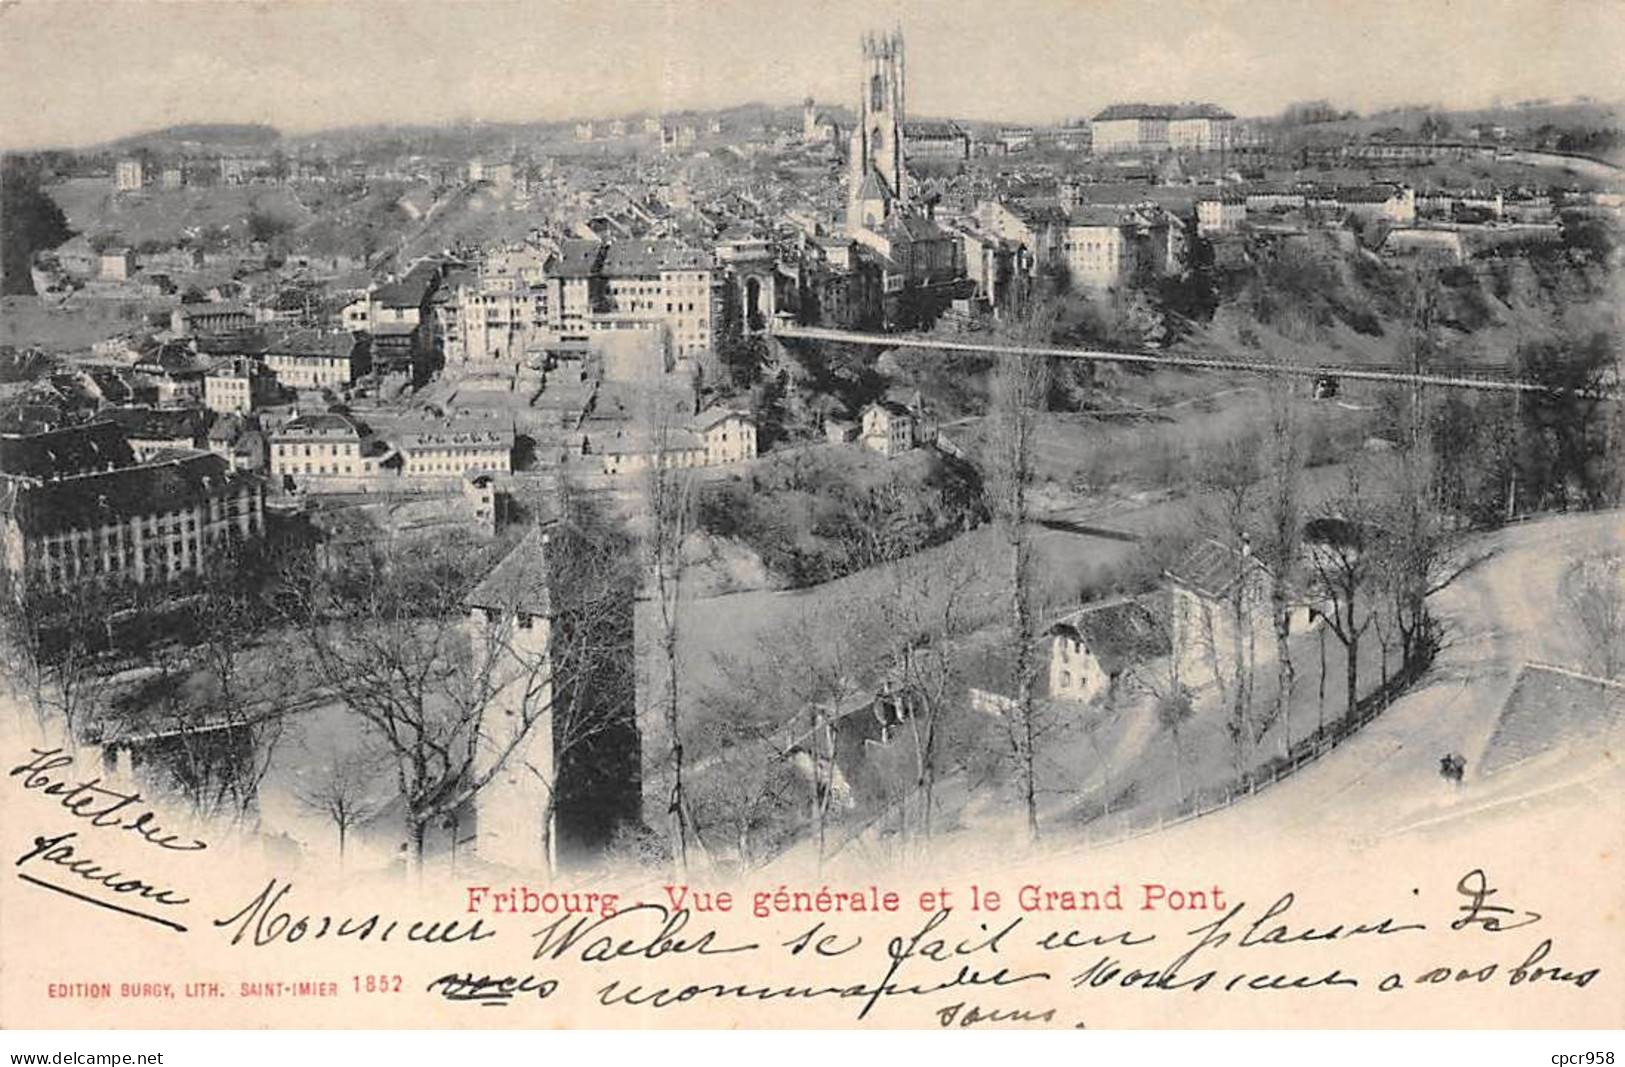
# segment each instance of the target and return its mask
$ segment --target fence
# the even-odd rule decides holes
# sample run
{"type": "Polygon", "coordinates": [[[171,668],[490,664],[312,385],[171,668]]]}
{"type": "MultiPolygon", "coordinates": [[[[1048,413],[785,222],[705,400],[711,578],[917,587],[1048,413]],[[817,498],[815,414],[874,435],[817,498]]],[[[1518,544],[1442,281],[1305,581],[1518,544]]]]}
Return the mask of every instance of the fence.
{"type": "MultiPolygon", "coordinates": [[[[1293,745],[1286,755],[1274,757],[1231,784],[1209,791],[1198,791],[1178,802],[1173,811],[1141,812],[1134,819],[1124,815],[1114,820],[1107,814],[1090,820],[1083,833],[1083,846],[1113,845],[1146,836],[1225,809],[1279,782],[1319,759],[1380,715],[1400,695],[1404,693],[1432,664],[1434,651],[1429,649],[1356,703],[1354,714],[1324,725],[1293,745]]],[[[840,838],[824,855],[827,860],[860,841],[863,836],[896,812],[897,805],[914,801],[916,790],[911,790],[854,824],[839,828],[840,838]]]]}
{"type": "Polygon", "coordinates": [[[1160,812],[1153,817],[1142,816],[1136,820],[1123,819],[1105,837],[1086,830],[1086,843],[1093,845],[1113,844],[1147,835],[1224,809],[1290,776],[1332,750],[1382,713],[1427,670],[1433,660],[1433,651],[1429,650],[1407,664],[1374,691],[1357,701],[1354,713],[1325,724],[1292,746],[1287,754],[1273,757],[1228,785],[1212,791],[1197,791],[1179,803],[1171,815],[1160,812]]]}

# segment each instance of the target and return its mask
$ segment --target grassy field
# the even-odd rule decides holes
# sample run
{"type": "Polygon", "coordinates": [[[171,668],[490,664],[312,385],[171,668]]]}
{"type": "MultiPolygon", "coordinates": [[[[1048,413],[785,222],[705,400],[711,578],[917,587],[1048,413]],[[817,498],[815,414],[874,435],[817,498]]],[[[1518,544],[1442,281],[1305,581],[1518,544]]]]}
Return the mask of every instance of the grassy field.
{"type": "Polygon", "coordinates": [[[74,231],[94,237],[115,234],[122,243],[133,246],[147,242],[174,243],[188,231],[222,227],[238,237],[246,237],[249,215],[256,211],[269,214],[297,228],[314,218],[289,188],[276,186],[226,186],[190,187],[174,190],[150,190],[115,195],[107,179],[68,179],[45,190],[61,207],[74,231]]]}
{"type": "Polygon", "coordinates": [[[0,299],[0,343],[21,347],[37,346],[56,353],[87,349],[92,343],[144,325],[148,305],[139,301],[80,301],[67,308],[52,307],[33,296],[9,296],[0,299]]]}

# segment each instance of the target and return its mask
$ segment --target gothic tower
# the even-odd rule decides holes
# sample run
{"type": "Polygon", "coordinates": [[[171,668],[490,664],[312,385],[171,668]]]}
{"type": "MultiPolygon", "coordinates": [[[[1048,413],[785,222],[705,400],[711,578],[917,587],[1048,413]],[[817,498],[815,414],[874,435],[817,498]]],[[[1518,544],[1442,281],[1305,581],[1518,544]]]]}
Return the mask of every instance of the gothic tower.
{"type": "Polygon", "coordinates": [[[848,229],[877,226],[905,203],[907,194],[902,135],[905,112],[905,70],[903,37],[900,29],[886,35],[865,34],[862,45],[863,60],[858,120],[852,135],[849,182],[848,229]]]}

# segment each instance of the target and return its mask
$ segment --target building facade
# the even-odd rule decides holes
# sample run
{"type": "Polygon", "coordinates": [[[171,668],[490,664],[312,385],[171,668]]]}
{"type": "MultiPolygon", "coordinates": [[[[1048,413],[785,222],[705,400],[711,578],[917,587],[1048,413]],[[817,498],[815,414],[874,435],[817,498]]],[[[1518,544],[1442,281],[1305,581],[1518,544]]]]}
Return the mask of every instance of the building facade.
{"type": "Polygon", "coordinates": [[[343,332],[297,331],[272,340],[265,351],[264,363],[282,386],[294,389],[315,389],[348,385],[370,370],[369,343],[343,332]]]}
{"type": "Polygon", "coordinates": [[[346,416],[334,412],[299,416],[269,434],[269,470],[274,480],[284,483],[291,477],[296,483],[308,476],[361,476],[369,472],[366,462],[371,436],[365,427],[346,416]]]}
{"type": "Polygon", "coordinates": [[[145,175],[142,160],[132,158],[118,161],[115,172],[115,187],[117,191],[134,191],[143,188],[145,175]]]}
{"type": "Polygon", "coordinates": [[[1225,151],[1233,145],[1235,117],[1230,113],[1210,103],[1167,104],[1127,103],[1111,105],[1097,114],[1091,124],[1093,151],[1098,154],[1137,152],[1153,154],[1170,150],[1197,152],[1225,151]]]}
{"type": "Polygon", "coordinates": [[[223,458],[208,453],[195,453],[110,469],[71,474],[44,480],[0,474],[0,518],[6,570],[25,584],[36,581],[59,587],[88,582],[138,584],[172,581],[206,570],[212,552],[234,540],[258,539],[264,532],[264,485],[255,475],[233,472],[223,458]]]}
{"type": "Polygon", "coordinates": [[[400,472],[403,476],[461,477],[470,472],[511,472],[514,438],[513,431],[499,431],[480,428],[460,428],[452,426],[405,432],[397,435],[396,442],[402,457],[400,472]]]}

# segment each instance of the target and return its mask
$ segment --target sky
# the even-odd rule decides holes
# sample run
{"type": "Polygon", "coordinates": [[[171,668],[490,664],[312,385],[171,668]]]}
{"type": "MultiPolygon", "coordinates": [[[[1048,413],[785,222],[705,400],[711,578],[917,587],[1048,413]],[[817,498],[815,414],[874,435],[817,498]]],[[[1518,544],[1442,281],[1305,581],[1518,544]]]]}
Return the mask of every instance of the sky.
{"type": "Polygon", "coordinates": [[[921,116],[1045,123],[1089,115],[1110,102],[1211,100],[1243,116],[1273,114],[1293,100],[1325,98],[1356,111],[1410,103],[1470,107],[1537,97],[1625,99],[1625,0],[803,0],[72,0],[0,0],[0,147],[83,145],[179,122],[262,122],[296,133],[353,124],[552,120],[817,98],[847,104],[855,100],[861,32],[902,26],[907,40],[908,110],[921,116]]]}

